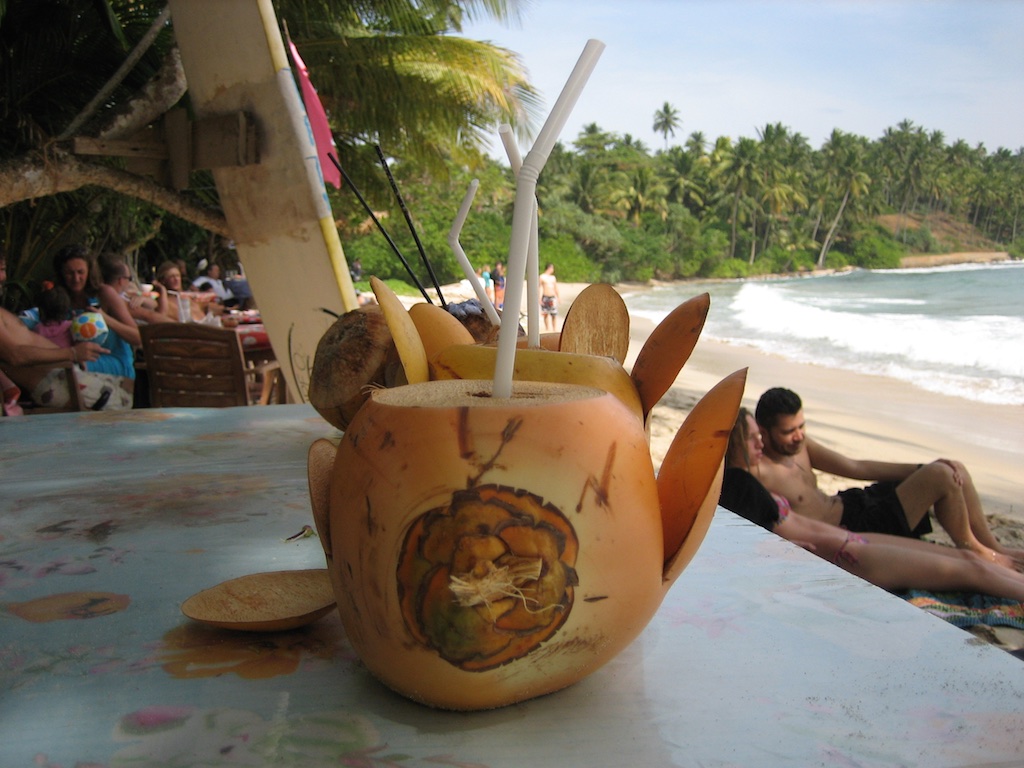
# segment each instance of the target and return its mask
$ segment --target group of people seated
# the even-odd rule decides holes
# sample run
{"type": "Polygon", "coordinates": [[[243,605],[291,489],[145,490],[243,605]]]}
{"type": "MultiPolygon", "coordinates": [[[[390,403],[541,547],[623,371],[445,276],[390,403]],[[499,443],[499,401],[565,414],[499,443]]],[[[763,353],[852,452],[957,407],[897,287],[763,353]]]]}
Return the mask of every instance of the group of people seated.
{"type": "MultiPolygon", "coordinates": [[[[158,267],[152,296],[142,292],[126,262],[121,257],[105,254],[97,258],[83,245],[61,247],[53,259],[53,281],[46,283],[38,299],[38,306],[17,316],[0,308],[0,366],[7,384],[28,395],[37,406],[68,407],[72,386],[77,386],[84,407],[95,409],[127,409],[133,407],[136,375],[135,354],[142,345],[139,324],[169,322],[208,322],[216,324],[231,298],[219,278],[219,266],[200,263],[203,273],[193,284],[191,293],[183,290],[183,266],[171,260],[158,267]]],[[[0,250],[0,295],[6,282],[6,255],[0,250]]]]}
{"type": "Polygon", "coordinates": [[[720,505],[836,564],[878,586],[890,590],[967,591],[1024,602],[1024,575],[1017,569],[1024,564],[1024,552],[1001,545],[991,531],[970,474],[961,462],[943,458],[921,465],[850,459],[807,436],[801,398],[789,389],[773,388],[761,395],[753,416],[743,407],[730,435],[720,505]],[[830,496],[818,487],[816,471],[875,483],[865,488],[852,488],[830,496]],[[952,547],[920,539],[930,531],[929,509],[957,546],[952,547]]]}

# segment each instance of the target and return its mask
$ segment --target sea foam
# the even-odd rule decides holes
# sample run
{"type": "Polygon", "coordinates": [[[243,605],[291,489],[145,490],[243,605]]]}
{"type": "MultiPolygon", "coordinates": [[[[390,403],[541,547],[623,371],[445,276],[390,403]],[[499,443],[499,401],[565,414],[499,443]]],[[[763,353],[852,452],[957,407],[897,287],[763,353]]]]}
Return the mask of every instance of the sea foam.
{"type": "Polygon", "coordinates": [[[859,272],[831,276],[718,283],[684,283],[629,295],[626,299],[632,313],[657,323],[676,303],[705,289],[712,293],[712,308],[704,332],[706,338],[750,346],[797,361],[905,380],[929,391],[995,404],[1024,404],[1024,308],[1019,298],[1024,296],[1024,268],[999,268],[988,265],[934,270],[859,272]]]}

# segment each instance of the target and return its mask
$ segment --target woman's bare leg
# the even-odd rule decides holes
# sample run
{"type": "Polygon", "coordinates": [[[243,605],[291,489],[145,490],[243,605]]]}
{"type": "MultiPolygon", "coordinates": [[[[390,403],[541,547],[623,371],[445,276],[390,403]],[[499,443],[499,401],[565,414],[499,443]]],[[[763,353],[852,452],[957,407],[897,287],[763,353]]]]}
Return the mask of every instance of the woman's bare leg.
{"type": "Polygon", "coordinates": [[[960,591],[975,592],[1024,602],[1024,583],[1015,572],[982,560],[980,556],[958,559],[914,548],[908,548],[876,543],[863,543],[851,541],[846,549],[854,562],[840,561],[843,568],[885,589],[922,589],[932,591],[960,591]]]}
{"type": "Polygon", "coordinates": [[[878,586],[888,589],[910,589],[972,591],[1024,602],[1024,574],[988,562],[973,552],[908,538],[873,533],[861,534],[866,543],[843,529],[796,514],[791,514],[773,528],[778,535],[806,547],[823,558],[836,563],[850,572],[878,586]]]}

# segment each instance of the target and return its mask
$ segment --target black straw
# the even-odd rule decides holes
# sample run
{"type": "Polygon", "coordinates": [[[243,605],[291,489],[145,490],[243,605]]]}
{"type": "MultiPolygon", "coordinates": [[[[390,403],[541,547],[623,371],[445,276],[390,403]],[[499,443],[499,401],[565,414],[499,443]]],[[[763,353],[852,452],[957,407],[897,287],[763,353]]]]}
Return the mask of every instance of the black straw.
{"type": "Polygon", "coordinates": [[[428,259],[407,207],[389,167],[383,151],[379,145],[375,145],[376,152],[385,171],[392,189],[411,233],[421,258],[426,268],[435,288],[442,307],[447,309],[447,304],[442,294],[441,288],[433,269],[428,259]]]}
{"type": "Polygon", "coordinates": [[[357,198],[401,261],[414,283],[428,303],[434,304],[425,288],[414,273],[410,265],[393,240],[376,216],[337,159],[332,153],[327,155],[340,172],[346,184],[350,187],[357,198]]]}

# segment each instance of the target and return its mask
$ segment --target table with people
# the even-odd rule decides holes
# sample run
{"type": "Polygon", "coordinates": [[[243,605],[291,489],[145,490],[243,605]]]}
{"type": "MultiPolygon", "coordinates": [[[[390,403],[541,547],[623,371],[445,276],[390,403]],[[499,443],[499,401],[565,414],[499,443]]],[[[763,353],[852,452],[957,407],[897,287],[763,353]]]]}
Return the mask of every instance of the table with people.
{"type": "MultiPolygon", "coordinates": [[[[53,257],[52,279],[43,283],[35,306],[16,315],[4,309],[0,318],[0,383],[4,392],[4,411],[21,412],[19,400],[26,400],[37,406],[59,409],[69,407],[76,388],[83,408],[98,410],[123,410],[132,408],[140,393],[135,384],[139,370],[144,368],[140,323],[194,322],[236,328],[247,361],[255,363],[275,360],[268,336],[249,295],[242,309],[220,279],[219,265],[200,262],[200,275],[185,291],[183,262],[168,260],[159,266],[152,286],[141,286],[124,258],[114,254],[94,254],[86,246],[75,244],[60,248],[53,257]]],[[[0,250],[0,294],[7,281],[6,255],[0,250]]]]}

